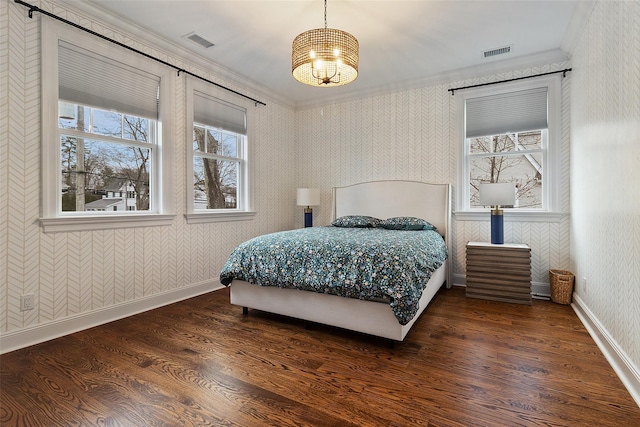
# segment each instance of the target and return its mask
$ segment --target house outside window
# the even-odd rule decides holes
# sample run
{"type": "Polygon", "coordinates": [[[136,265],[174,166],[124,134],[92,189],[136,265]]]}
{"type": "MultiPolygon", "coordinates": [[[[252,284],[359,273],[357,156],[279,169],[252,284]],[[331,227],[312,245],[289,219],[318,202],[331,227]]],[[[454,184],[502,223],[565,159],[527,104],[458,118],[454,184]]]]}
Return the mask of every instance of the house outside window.
{"type": "Polygon", "coordinates": [[[48,72],[42,74],[43,124],[42,160],[43,168],[43,202],[41,223],[46,232],[68,231],[170,224],[174,216],[172,180],[162,178],[172,176],[171,117],[175,79],[172,70],[146,58],[56,22],[44,20],[42,24],[42,68],[48,72]]]}
{"type": "Polygon", "coordinates": [[[245,220],[252,218],[255,214],[251,209],[252,205],[250,171],[250,159],[249,104],[235,99],[228,99],[228,95],[193,79],[187,79],[187,137],[191,142],[187,155],[187,221],[191,223],[245,220]]]}
{"type": "Polygon", "coordinates": [[[557,156],[560,133],[560,91],[559,76],[550,76],[462,91],[455,93],[458,120],[457,137],[461,144],[458,157],[458,196],[456,216],[465,219],[465,213],[484,212],[489,208],[479,204],[478,188],[481,183],[509,182],[514,184],[516,201],[511,212],[523,217],[556,212],[558,208],[558,161],[557,156]]]}
{"type": "Polygon", "coordinates": [[[152,178],[153,154],[156,150],[156,145],[153,140],[156,126],[156,120],[123,114],[113,111],[105,111],[81,105],[60,102],[59,115],[61,178],[65,191],[61,193],[61,212],[103,212],[101,199],[117,199],[122,201],[121,208],[109,209],[111,211],[149,211],[152,201],[150,186],[152,178]]]}

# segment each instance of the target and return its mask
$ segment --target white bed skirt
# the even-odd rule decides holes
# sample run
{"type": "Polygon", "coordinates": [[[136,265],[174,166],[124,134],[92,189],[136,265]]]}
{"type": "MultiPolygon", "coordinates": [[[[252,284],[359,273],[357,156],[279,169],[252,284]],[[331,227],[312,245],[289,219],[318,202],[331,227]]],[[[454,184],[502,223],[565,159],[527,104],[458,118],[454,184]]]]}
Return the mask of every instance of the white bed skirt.
{"type": "Polygon", "coordinates": [[[418,311],[411,321],[406,325],[400,325],[389,304],[341,297],[333,295],[283,288],[254,285],[244,281],[234,280],[230,285],[230,302],[235,305],[283,315],[382,337],[397,341],[402,341],[422,312],[426,308],[433,297],[447,279],[447,261],[433,273],[421,297],[418,311]]]}

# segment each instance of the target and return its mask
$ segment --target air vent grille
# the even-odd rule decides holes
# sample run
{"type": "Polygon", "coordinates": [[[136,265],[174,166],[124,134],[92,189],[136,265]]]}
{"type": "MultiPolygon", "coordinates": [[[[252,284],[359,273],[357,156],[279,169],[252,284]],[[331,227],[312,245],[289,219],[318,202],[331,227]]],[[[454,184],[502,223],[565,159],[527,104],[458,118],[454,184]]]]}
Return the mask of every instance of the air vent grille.
{"type": "Polygon", "coordinates": [[[484,51],[483,53],[483,57],[486,58],[493,57],[493,56],[505,54],[510,53],[511,49],[511,46],[504,46],[506,47],[502,47],[484,51]]]}
{"type": "Polygon", "coordinates": [[[182,37],[192,41],[205,48],[208,48],[214,46],[214,43],[211,42],[200,36],[194,32],[193,32],[182,37]]]}

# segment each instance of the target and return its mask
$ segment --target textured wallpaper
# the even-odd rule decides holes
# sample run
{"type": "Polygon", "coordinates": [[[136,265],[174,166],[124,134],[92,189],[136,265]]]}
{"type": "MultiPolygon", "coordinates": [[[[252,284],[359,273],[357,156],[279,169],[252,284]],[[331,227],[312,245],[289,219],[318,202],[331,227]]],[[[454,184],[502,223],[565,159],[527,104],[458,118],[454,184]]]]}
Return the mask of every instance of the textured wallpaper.
{"type": "Polygon", "coordinates": [[[571,205],[572,217],[571,242],[572,266],[577,276],[577,293],[639,370],[640,366],[640,2],[598,2],[574,50],[572,61],[574,70],[571,85],[572,104],[571,137],[572,166],[571,171],[571,205]],[[586,288],[583,283],[583,277],[587,282],[586,288]]]}
{"type": "MultiPolygon", "coordinates": [[[[294,222],[295,208],[293,163],[294,110],[266,99],[267,107],[256,107],[250,124],[254,137],[251,141],[256,217],[250,221],[207,224],[187,224],[184,217],[186,193],[185,158],[185,75],[177,79],[175,99],[175,198],[177,216],[172,226],[44,234],[38,223],[40,205],[40,44],[39,19],[48,19],[35,12],[34,19],[28,19],[28,9],[6,0],[0,3],[0,98],[0,192],[6,196],[0,207],[0,333],[13,332],[92,312],[217,279],[219,272],[228,255],[238,243],[256,235],[290,228],[294,222]],[[36,309],[23,312],[19,310],[20,296],[28,293],[35,294],[36,309]]],[[[195,73],[224,84],[219,77],[141,43],[133,42],[130,37],[113,31],[96,21],[75,15],[61,7],[35,1],[36,5],[111,37],[127,41],[139,49],[177,64],[195,73]]],[[[246,91],[227,82],[230,87],[241,92],[246,91]]]]}
{"type": "MultiPolygon", "coordinates": [[[[459,141],[455,141],[455,102],[447,88],[502,80],[563,69],[567,64],[555,64],[416,89],[296,111],[296,149],[297,181],[306,186],[320,187],[322,192],[322,205],[314,209],[316,221],[320,224],[327,224],[330,220],[331,208],[330,187],[347,185],[369,180],[405,179],[456,185],[456,158],[459,141]]],[[[505,241],[529,244],[532,249],[532,275],[535,290],[548,295],[548,269],[567,269],[570,263],[569,218],[567,214],[560,222],[505,222],[505,241]]],[[[490,225],[487,214],[487,221],[454,221],[453,259],[457,283],[463,283],[465,268],[465,246],[467,241],[490,241],[490,225]]],[[[561,211],[568,212],[569,127],[568,77],[562,82],[562,127],[560,145],[560,166],[565,171],[558,183],[560,191],[561,211]]]]}
{"type": "MultiPolygon", "coordinates": [[[[316,186],[322,190],[321,205],[314,208],[315,224],[327,224],[330,217],[330,188],[334,186],[379,179],[407,179],[456,184],[455,108],[448,87],[489,82],[574,67],[562,84],[561,166],[565,172],[559,184],[562,212],[573,212],[559,222],[505,222],[506,241],[529,243],[532,249],[533,282],[544,289],[549,268],[573,269],[577,278],[577,292],[634,363],[640,367],[640,216],[640,96],[640,2],[599,2],[574,50],[571,64],[553,64],[294,111],[263,98],[268,105],[254,111],[253,172],[257,215],[253,221],[188,225],[184,219],[185,205],[184,77],[177,79],[175,145],[176,219],[172,226],[85,232],[43,234],[38,223],[40,204],[40,65],[39,14],[29,19],[25,8],[7,0],[0,2],[0,189],[6,200],[0,204],[0,333],[20,331],[213,280],[234,245],[255,235],[302,225],[302,209],[295,206],[295,187],[316,186]],[[20,294],[35,293],[37,309],[21,312],[19,308],[20,294]]],[[[471,240],[490,240],[489,221],[454,221],[454,263],[457,281],[464,280],[464,245],[471,240]]],[[[92,19],[82,18],[48,2],[31,2],[107,35],[131,40],[92,19]]],[[[136,43],[137,49],[164,55],[152,46],[136,43]]],[[[206,76],[207,71],[185,63],[183,67],[206,76]]]]}

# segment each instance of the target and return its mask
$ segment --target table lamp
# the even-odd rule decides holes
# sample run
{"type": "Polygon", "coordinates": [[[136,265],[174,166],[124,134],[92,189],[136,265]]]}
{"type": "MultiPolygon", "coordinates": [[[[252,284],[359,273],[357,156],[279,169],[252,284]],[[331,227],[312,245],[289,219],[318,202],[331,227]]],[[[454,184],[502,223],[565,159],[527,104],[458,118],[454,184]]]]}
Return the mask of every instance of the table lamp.
{"type": "Polygon", "coordinates": [[[316,188],[297,188],[297,206],[305,206],[304,213],[304,227],[312,227],[312,210],[311,206],[315,206],[319,205],[320,201],[320,190],[316,188]]]}
{"type": "Polygon", "coordinates": [[[515,202],[515,188],[513,183],[486,183],[479,186],[479,204],[487,206],[491,206],[491,244],[504,244],[504,226],[503,211],[499,206],[512,206],[515,202]]]}

